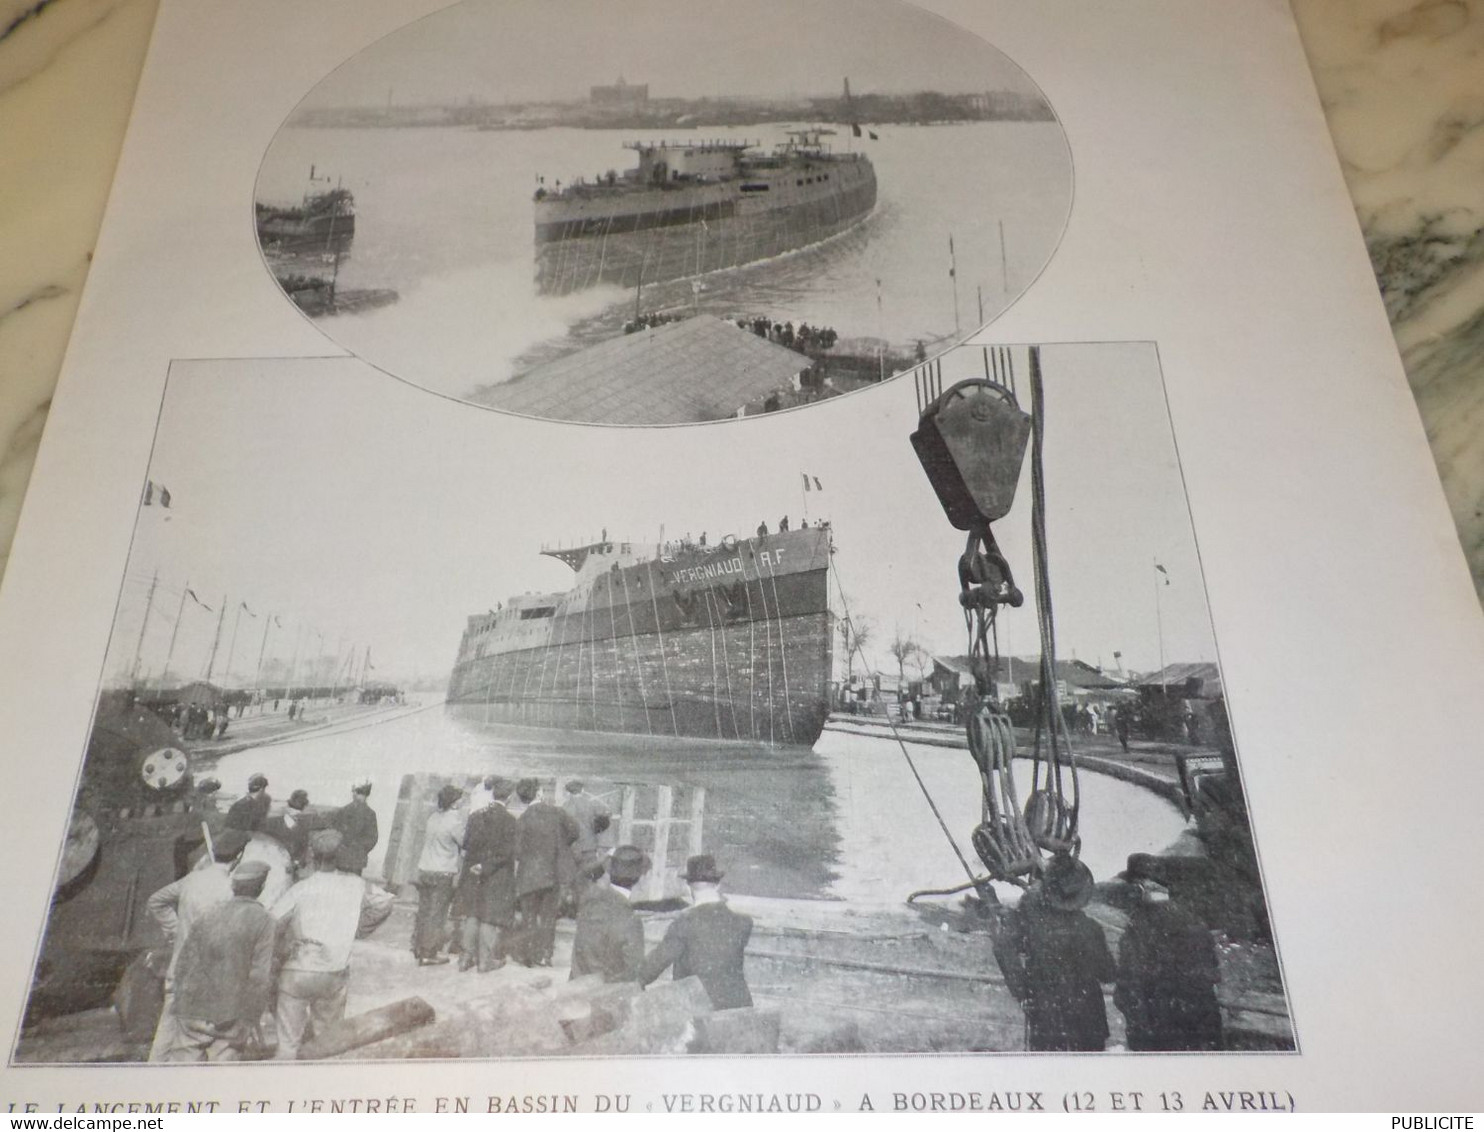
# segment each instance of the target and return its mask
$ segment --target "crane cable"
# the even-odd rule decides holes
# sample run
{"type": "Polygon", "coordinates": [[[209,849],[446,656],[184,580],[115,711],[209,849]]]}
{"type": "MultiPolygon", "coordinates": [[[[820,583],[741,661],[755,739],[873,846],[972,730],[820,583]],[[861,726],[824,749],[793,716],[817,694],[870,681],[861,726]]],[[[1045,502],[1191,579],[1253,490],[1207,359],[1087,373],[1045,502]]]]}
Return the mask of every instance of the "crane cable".
{"type": "Polygon", "coordinates": [[[1041,648],[1041,693],[1033,749],[1033,789],[1026,806],[1026,821],[1037,844],[1047,851],[1079,852],[1078,819],[1080,807],[1080,782],[1067,728],[1061,709],[1056,669],[1055,634],[1049,576],[1043,458],[1044,422],[1044,394],[1038,349],[1031,348],[1030,371],[1032,402],[1032,540],[1034,581],[1041,648]],[[1064,769],[1071,780],[1071,799],[1069,803],[1064,788],[1064,769]],[[1050,754],[1043,760],[1041,742],[1044,727],[1050,754]]]}
{"type": "MultiPolygon", "coordinates": [[[[924,781],[894,722],[888,713],[886,721],[915,780],[934,817],[969,879],[964,888],[973,887],[984,890],[990,878],[976,876],[966,857],[958,845],[924,781]]],[[[857,643],[853,627],[854,623],[838,572],[831,552],[830,567],[846,623],[852,627],[849,650],[860,659],[863,668],[872,675],[876,675],[866,662],[863,651],[857,643]]],[[[914,893],[908,897],[908,902],[921,893],[914,893]]]]}

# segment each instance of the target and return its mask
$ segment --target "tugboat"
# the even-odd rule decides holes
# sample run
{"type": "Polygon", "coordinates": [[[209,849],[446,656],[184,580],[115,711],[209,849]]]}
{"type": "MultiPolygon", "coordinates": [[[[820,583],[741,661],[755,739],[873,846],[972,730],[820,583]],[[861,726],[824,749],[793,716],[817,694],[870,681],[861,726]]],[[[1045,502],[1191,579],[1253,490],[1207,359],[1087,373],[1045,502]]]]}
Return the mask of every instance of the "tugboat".
{"type": "Polygon", "coordinates": [[[311,166],[309,177],[310,187],[298,206],[275,206],[260,201],[255,203],[256,224],[259,242],[263,249],[282,252],[334,251],[344,247],[354,236],[356,219],[353,193],[338,184],[333,188],[315,192],[313,186],[323,180],[316,176],[315,166],[311,166]]]}
{"type": "Polygon", "coordinates": [[[638,156],[638,166],[625,172],[549,189],[542,185],[535,193],[535,233],[538,287],[544,294],[561,295],[604,284],[628,288],[734,267],[818,243],[859,223],[872,211],[878,194],[874,166],[863,153],[831,153],[823,139],[834,131],[813,128],[795,131],[770,154],[755,153],[753,143],[731,141],[626,143],[638,156]]]}

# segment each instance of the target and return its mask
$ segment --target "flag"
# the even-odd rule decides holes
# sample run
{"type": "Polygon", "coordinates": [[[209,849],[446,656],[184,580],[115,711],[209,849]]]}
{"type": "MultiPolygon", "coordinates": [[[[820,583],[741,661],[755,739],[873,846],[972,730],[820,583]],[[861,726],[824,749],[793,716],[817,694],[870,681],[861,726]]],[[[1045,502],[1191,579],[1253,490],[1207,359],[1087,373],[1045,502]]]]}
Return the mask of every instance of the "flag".
{"type": "Polygon", "coordinates": [[[878,135],[873,131],[868,131],[869,137],[872,140],[879,140],[878,135]]]}
{"type": "Polygon", "coordinates": [[[160,506],[168,509],[171,504],[171,494],[168,489],[164,485],[160,485],[159,490],[159,494],[160,506]]]}
{"type": "Polygon", "coordinates": [[[251,611],[244,601],[239,603],[242,611],[247,613],[249,617],[256,618],[257,615],[251,611]]]}
{"type": "Polygon", "coordinates": [[[212,608],[204,603],[194,592],[191,588],[187,588],[185,592],[191,599],[208,612],[213,612],[212,608]]]}
{"type": "Polygon", "coordinates": [[[953,237],[950,235],[948,240],[949,246],[951,264],[949,274],[951,278],[956,278],[956,257],[954,247],[953,237]]]}
{"type": "Polygon", "coordinates": [[[1156,562],[1154,565],[1156,570],[1162,575],[1164,575],[1166,585],[1170,584],[1168,572],[1162,565],[1156,562]]]}
{"type": "Polygon", "coordinates": [[[814,487],[816,491],[822,491],[822,485],[818,477],[813,477],[814,487]]]}
{"type": "Polygon", "coordinates": [[[851,127],[853,136],[857,138],[862,137],[862,131],[860,125],[852,122],[851,127]]]}
{"type": "Polygon", "coordinates": [[[801,473],[803,480],[803,489],[806,493],[811,490],[810,477],[806,474],[801,473]]]}
{"type": "Polygon", "coordinates": [[[803,489],[805,492],[816,491],[822,491],[822,484],[818,477],[812,476],[806,473],[801,473],[803,480],[803,489]]]}

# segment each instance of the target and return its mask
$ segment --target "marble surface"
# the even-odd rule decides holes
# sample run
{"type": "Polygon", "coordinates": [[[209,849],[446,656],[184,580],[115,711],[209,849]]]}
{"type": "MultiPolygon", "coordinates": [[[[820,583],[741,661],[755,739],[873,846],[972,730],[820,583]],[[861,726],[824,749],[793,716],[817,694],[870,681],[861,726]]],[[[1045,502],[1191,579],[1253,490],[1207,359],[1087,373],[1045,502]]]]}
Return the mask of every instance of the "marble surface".
{"type": "MultiPolygon", "coordinates": [[[[1484,0],[1293,0],[1294,11],[1408,373],[1477,586],[1484,596],[1484,0]]],[[[0,0],[0,571],[4,564],[103,210],[158,0],[0,0]]]]}

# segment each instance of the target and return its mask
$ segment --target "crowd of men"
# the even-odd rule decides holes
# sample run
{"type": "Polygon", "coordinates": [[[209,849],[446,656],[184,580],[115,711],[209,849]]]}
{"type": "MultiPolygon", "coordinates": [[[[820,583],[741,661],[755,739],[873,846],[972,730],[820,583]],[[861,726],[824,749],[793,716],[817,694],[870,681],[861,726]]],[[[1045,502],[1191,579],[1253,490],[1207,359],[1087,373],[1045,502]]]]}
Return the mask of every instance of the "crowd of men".
{"type": "Polygon", "coordinates": [[[326,814],[311,813],[307,791],[294,790],[283,812],[271,817],[267,778],[257,773],[249,779],[247,793],[229,808],[223,827],[206,841],[206,854],[194,869],[151,895],[146,907],[165,933],[169,954],[161,957],[165,997],[150,1053],[151,1061],[247,1060],[267,1056],[295,1059],[311,1028],[320,1031],[343,1017],[353,941],[390,915],[393,895],[366,883],[361,875],[379,838],[376,816],[369,805],[370,783],[355,785],[349,804],[326,814]],[[272,1015],[277,1048],[270,1050],[264,1038],[264,1018],[272,1015]]]}
{"type": "Polygon", "coordinates": [[[1114,960],[1102,928],[1084,911],[1095,893],[1094,877],[1086,865],[1067,854],[1053,856],[1043,875],[1002,923],[993,948],[1009,990],[1024,1010],[1027,1048],[1034,1051],[1102,1051],[1110,1036],[1102,986],[1113,984],[1113,1004],[1124,1016],[1127,1048],[1132,1051],[1206,1051],[1222,1049],[1223,1023],[1215,988],[1219,979],[1217,952],[1208,926],[1158,878],[1151,856],[1135,853],[1119,878],[1132,888],[1135,903],[1114,960]]]}
{"type": "Polygon", "coordinates": [[[663,940],[646,955],[640,918],[630,899],[652,864],[639,847],[624,844],[605,854],[600,840],[611,824],[611,810],[579,780],[568,781],[561,806],[544,799],[537,778],[486,777],[464,807],[464,790],[451,784],[438,791],[436,812],[428,818],[418,870],[418,911],[411,947],[420,966],[451,963],[446,947],[457,950],[460,969],[488,973],[513,962],[530,968],[553,965],[556,922],[564,912],[576,917],[570,977],[599,973],[606,982],[636,982],[647,987],[669,968],[678,979],[698,975],[716,1010],[752,1005],[743,970],[752,919],[729,908],[719,888],[723,875],[710,855],[693,856],[686,865],[692,906],[671,924],[663,940]]]}
{"type": "MultiPolygon", "coordinates": [[[[266,776],[254,774],[195,868],[150,896],[147,907],[164,932],[169,948],[157,957],[164,998],[149,1060],[181,1062],[299,1057],[306,1043],[344,1018],[353,944],[392,914],[393,895],[361,876],[380,836],[367,782],[353,787],[350,804],[327,813],[311,812],[307,792],[295,789],[281,812],[273,814],[266,776]],[[274,1042],[268,1041],[265,1020],[271,1017],[274,1042]]],[[[677,979],[697,975],[718,1009],[752,1005],[742,965],[753,921],[729,908],[719,889],[722,874],[709,854],[690,858],[686,874],[693,905],[672,923],[661,942],[646,955],[641,920],[629,897],[651,866],[644,851],[628,844],[606,854],[599,840],[611,822],[610,810],[579,781],[568,782],[561,807],[544,800],[538,780],[489,776],[466,801],[461,787],[444,786],[423,832],[417,880],[418,904],[410,945],[420,967],[447,964],[451,942],[462,970],[495,971],[511,962],[531,967],[552,966],[557,920],[565,911],[577,919],[570,977],[597,974],[606,982],[652,983],[670,968],[677,979]]]]}

